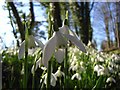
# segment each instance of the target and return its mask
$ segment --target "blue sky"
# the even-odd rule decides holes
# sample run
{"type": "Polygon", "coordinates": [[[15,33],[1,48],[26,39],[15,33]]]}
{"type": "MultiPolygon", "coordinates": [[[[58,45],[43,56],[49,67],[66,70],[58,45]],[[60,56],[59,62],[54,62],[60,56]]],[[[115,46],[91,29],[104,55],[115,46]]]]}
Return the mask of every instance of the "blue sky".
{"type": "MultiPolygon", "coordinates": [[[[16,41],[12,32],[12,28],[10,24],[9,23],[10,19],[8,18],[9,14],[8,15],[8,10],[5,10],[3,9],[4,1],[5,0],[1,1],[0,2],[0,12],[3,14],[0,14],[0,39],[1,37],[0,42],[1,42],[1,38],[3,42],[4,40],[4,42],[8,48],[9,47],[14,46],[16,43],[16,41]]],[[[35,15],[36,18],[34,18],[38,21],[46,21],[46,19],[41,13],[43,13],[46,12],[41,10],[42,9],[41,7],[36,7],[34,8],[35,12],[40,12],[39,11],[40,9],[41,11],[42,12],[40,13],[35,13],[36,17],[35,15]]],[[[24,6],[26,7],[22,7],[18,9],[21,10],[25,13],[27,14],[25,15],[29,14],[28,10],[29,12],[29,7],[28,6],[24,6]]],[[[42,30],[43,30],[47,29],[43,26],[38,27],[42,30]]],[[[4,44],[3,43],[0,43],[0,47],[1,47],[0,50],[3,46],[4,49],[4,44]]],[[[28,4],[28,3],[25,2],[25,4],[29,5],[28,4]]]]}
{"type": "MultiPolygon", "coordinates": [[[[3,10],[3,8],[2,8],[4,4],[4,0],[0,1],[0,12],[2,12],[2,14],[0,14],[0,36],[3,40],[5,43],[7,47],[13,46],[17,43],[16,42],[14,38],[14,36],[12,32],[12,28],[10,24],[8,24],[9,20],[8,16],[8,12],[7,10],[3,10]]],[[[93,31],[94,29],[93,35],[93,39],[97,41],[98,47],[99,50],[100,48],[101,41],[106,39],[106,37],[105,33],[103,29],[99,23],[101,22],[97,21],[94,26],[94,23],[93,26],[93,31]]],[[[38,21],[46,21],[46,19],[43,14],[44,13],[45,13],[44,9],[43,11],[41,7],[34,7],[36,18],[34,18],[38,21]]],[[[27,4],[25,7],[22,7],[18,9],[21,10],[27,14],[30,12],[28,12],[29,10],[28,3],[26,3],[27,1],[24,3],[27,4]]],[[[42,30],[47,29],[43,26],[41,26],[40,29],[42,30]]],[[[0,47],[4,47],[4,44],[2,43],[0,43],[0,47]]],[[[91,15],[94,15],[94,13],[93,11],[91,15]]],[[[37,4],[36,2],[35,4],[37,4]]],[[[93,19],[92,20],[93,22],[93,19]]],[[[44,42],[45,44],[45,41],[44,42]]]]}
{"type": "MultiPolygon", "coordinates": [[[[13,39],[14,39],[14,37],[12,33],[11,25],[7,23],[10,21],[8,20],[10,19],[6,17],[8,17],[8,12],[4,10],[3,11],[3,6],[1,6],[5,3],[3,2],[4,0],[3,1],[1,0],[0,3],[0,13],[1,11],[0,18],[0,38],[5,42],[7,46],[11,46],[9,45],[11,44],[13,39]]],[[[0,47],[3,47],[3,45],[4,44],[0,43],[0,47]]],[[[0,39],[0,41],[1,41],[1,40],[0,39]]]]}

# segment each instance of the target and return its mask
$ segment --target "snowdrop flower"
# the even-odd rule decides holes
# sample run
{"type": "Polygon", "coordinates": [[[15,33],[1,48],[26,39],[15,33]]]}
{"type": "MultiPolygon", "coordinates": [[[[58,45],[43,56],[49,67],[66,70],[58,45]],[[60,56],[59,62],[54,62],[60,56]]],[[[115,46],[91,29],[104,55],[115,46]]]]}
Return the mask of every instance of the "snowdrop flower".
{"type": "Polygon", "coordinates": [[[57,56],[57,60],[58,62],[62,62],[64,57],[64,54],[63,54],[59,52],[63,52],[61,51],[63,50],[59,51],[58,47],[59,49],[59,47],[66,48],[68,43],[67,40],[69,40],[77,46],[81,51],[86,52],[85,48],[81,41],[78,39],[77,38],[77,37],[67,34],[63,34],[68,32],[63,30],[65,29],[66,30],[65,28],[62,29],[58,31],[55,31],[53,34],[53,35],[48,41],[45,45],[43,49],[43,57],[42,61],[43,65],[47,67],[48,63],[48,62],[53,54],[54,52],[55,54],[55,49],[57,48],[58,49],[59,53],[57,53],[58,54],[54,56],[57,56]],[[63,32],[65,33],[61,33],[61,30],[65,31],[63,32]],[[62,56],[59,56],[60,55],[62,56]]]}
{"type": "Polygon", "coordinates": [[[69,69],[69,70],[73,69],[71,70],[74,71],[78,70],[80,66],[79,66],[78,62],[74,63],[71,63],[71,65],[69,69]]]}
{"type": "Polygon", "coordinates": [[[111,77],[107,78],[106,82],[108,82],[106,83],[112,82],[116,83],[116,80],[114,78],[111,77]]]}
{"type": "Polygon", "coordinates": [[[96,71],[98,76],[103,75],[108,75],[108,69],[103,67],[102,65],[97,65],[94,67],[94,71],[96,71]]]}
{"type": "Polygon", "coordinates": [[[32,75],[34,73],[34,69],[36,71],[39,65],[40,67],[41,65],[41,60],[40,59],[36,61],[36,65],[33,65],[31,71],[32,75]]]}
{"type": "Polygon", "coordinates": [[[71,79],[74,80],[75,78],[79,80],[81,80],[81,75],[78,73],[77,73],[73,75],[71,79]]]}
{"type": "Polygon", "coordinates": [[[110,73],[114,73],[114,71],[112,67],[108,66],[108,69],[110,73]]]}
{"type": "Polygon", "coordinates": [[[98,70],[98,76],[103,75],[108,75],[109,73],[108,74],[108,70],[109,69],[106,68],[98,70]]]}
{"type": "MultiPolygon", "coordinates": [[[[34,47],[38,45],[39,46],[43,49],[44,46],[42,42],[35,38],[34,37],[33,35],[29,35],[28,42],[28,47],[29,49],[34,47]]],[[[24,57],[25,47],[25,40],[24,40],[21,45],[19,49],[18,59],[22,59],[24,57]]]]}
{"type": "Polygon", "coordinates": [[[97,65],[94,67],[94,71],[96,71],[96,72],[101,69],[103,69],[105,68],[101,65],[97,65]]]}
{"type": "MultiPolygon", "coordinates": [[[[55,75],[55,74],[52,73],[51,75],[51,79],[50,84],[54,87],[56,84],[57,79],[55,75]]],[[[44,78],[44,83],[47,84],[47,73],[43,76],[41,77],[44,78]]]]}
{"type": "Polygon", "coordinates": [[[58,69],[56,73],[55,74],[56,77],[60,77],[64,76],[64,71],[63,73],[60,69],[62,68],[60,67],[58,67],[58,69]]]}
{"type": "Polygon", "coordinates": [[[98,53],[97,58],[99,62],[104,62],[103,56],[102,58],[98,53]]]}

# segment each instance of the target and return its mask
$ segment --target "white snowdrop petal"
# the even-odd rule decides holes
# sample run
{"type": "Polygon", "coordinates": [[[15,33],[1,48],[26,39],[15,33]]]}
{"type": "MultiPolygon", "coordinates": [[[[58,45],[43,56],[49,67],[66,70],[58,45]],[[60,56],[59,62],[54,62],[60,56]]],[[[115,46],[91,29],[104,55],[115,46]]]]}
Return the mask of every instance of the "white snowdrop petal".
{"type": "Polygon", "coordinates": [[[31,71],[32,75],[34,72],[34,66],[33,64],[31,71]]]}
{"type": "Polygon", "coordinates": [[[25,41],[23,41],[19,49],[18,58],[18,59],[22,59],[24,57],[25,49],[25,41]]]}
{"type": "Polygon", "coordinates": [[[59,31],[64,34],[69,34],[69,30],[68,26],[64,25],[63,26],[59,28],[59,31]]]}
{"type": "Polygon", "coordinates": [[[81,77],[79,73],[77,73],[73,75],[71,79],[74,80],[76,78],[79,80],[81,80],[81,77]]]}
{"type": "Polygon", "coordinates": [[[60,77],[64,76],[64,72],[61,71],[61,67],[62,66],[58,67],[58,69],[55,73],[54,75],[57,77],[55,78],[60,77]]]}
{"type": "Polygon", "coordinates": [[[68,34],[76,37],[77,39],[77,35],[71,30],[69,28],[67,25],[63,25],[60,29],[59,27],[59,31],[63,34],[68,34]]]}
{"type": "Polygon", "coordinates": [[[59,50],[55,52],[55,58],[57,59],[58,63],[62,63],[62,60],[63,62],[65,52],[64,49],[57,49],[59,50]]]}
{"type": "Polygon", "coordinates": [[[41,77],[44,78],[44,83],[47,84],[47,73],[43,76],[41,77]]]}
{"type": "Polygon", "coordinates": [[[77,46],[81,51],[86,52],[86,50],[84,46],[80,40],[73,36],[65,34],[63,34],[64,36],[77,46]]]}
{"type": "Polygon", "coordinates": [[[52,72],[51,77],[51,84],[53,87],[57,84],[56,83],[57,78],[56,77],[52,72]]]}
{"type": "Polygon", "coordinates": [[[41,60],[38,60],[36,63],[35,71],[36,69],[37,71],[38,66],[41,64],[41,60]]]}
{"type": "Polygon", "coordinates": [[[35,72],[36,71],[38,67],[41,63],[40,64],[40,60],[37,60],[36,65],[33,65],[31,70],[32,74],[34,72],[34,68],[35,68],[35,72]]]}
{"type": "Polygon", "coordinates": [[[34,38],[40,48],[41,47],[43,50],[44,45],[41,41],[35,38],[34,38]]]}
{"type": "Polygon", "coordinates": [[[43,55],[42,62],[45,67],[47,67],[48,63],[48,61],[49,61],[51,57],[54,52],[56,45],[56,36],[54,34],[45,45],[43,49],[43,55]]]}
{"type": "Polygon", "coordinates": [[[69,30],[69,34],[77,38],[78,38],[76,34],[77,33],[75,33],[71,30],[69,30]]]}
{"type": "Polygon", "coordinates": [[[96,71],[96,73],[99,69],[100,68],[99,65],[95,65],[94,67],[94,71],[96,71]]]}
{"type": "MultiPolygon", "coordinates": [[[[50,84],[54,87],[56,84],[57,79],[55,75],[52,73],[51,74],[51,79],[50,84]]],[[[41,77],[44,78],[44,83],[47,84],[47,73],[43,76],[41,77]]]]}
{"type": "Polygon", "coordinates": [[[67,40],[65,40],[65,39],[62,34],[62,33],[59,32],[61,31],[57,31],[56,33],[55,31],[56,35],[57,47],[61,46],[62,47],[67,47],[67,40]]]}
{"type": "Polygon", "coordinates": [[[112,82],[116,83],[115,79],[111,77],[109,77],[110,78],[107,78],[106,82],[109,83],[107,82],[112,82]]]}

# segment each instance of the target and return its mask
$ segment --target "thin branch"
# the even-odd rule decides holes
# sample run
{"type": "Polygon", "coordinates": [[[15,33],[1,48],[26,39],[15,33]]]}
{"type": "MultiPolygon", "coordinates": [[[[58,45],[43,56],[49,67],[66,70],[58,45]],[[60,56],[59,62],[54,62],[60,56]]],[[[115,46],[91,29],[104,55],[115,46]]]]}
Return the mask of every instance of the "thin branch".
{"type": "Polygon", "coordinates": [[[94,6],[94,2],[92,2],[91,7],[89,13],[90,13],[94,6]]]}
{"type": "Polygon", "coordinates": [[[9,5],[7,5],[8,10],[10,19],[10,22],[13,29],[13,33],[15,38],[17,42],[17,46],[19,47],[20,45],[19,44],[19,40],[17,38],[17,32],[16,32],[13,24],[12,15],[11,14],[9,5]]]}
{"type": "Polygon", "coordinates": [[[31,18],[30,27],[29,34],[32,34],[32,31],[31,31],[34,27],[35,21],[35,17],[34,13],[33,2],[30,2],[30,8],[31,18]]]}

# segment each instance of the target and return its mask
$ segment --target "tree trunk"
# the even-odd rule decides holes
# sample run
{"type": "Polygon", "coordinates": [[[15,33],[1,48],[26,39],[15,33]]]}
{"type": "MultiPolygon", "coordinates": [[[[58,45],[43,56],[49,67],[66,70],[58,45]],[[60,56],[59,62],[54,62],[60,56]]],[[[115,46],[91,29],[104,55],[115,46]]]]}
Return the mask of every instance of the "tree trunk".
{"type": "Polygon", "coordinates": [[[32,30],[34,27],[35,21],[34,10],[33,6],[33,2],[30,2],[30,9],[31,19],[29,31],[30,36],[32,34],[32,30]]]}
{"type": "Polygon", "coordinates": [[[106,28],[105,32],[106,30],[107,42],[107,48],[110,48],[110,39],[108,27],[108,23],[107,25],[108,22],[106,22],[106,26],[105,30],[106,28]]]}
{"type": "Polygon", "coordinates": [[[53,2],[54,11],[53,12],[53,16],[57,23],[58,27],[61,27],[62,26],[62,22],[60,14],[61,10],[60,7],[59,2],[53,2]]]}
{"type": "Polygon", "coordinates": [[[25,38],[25,32],[24,25],[22,23],[21,19],[15,6],[13,2],[8,2],[8,3],[12,10],[13,14],[16,19],[16,20],[18,27],[19,32],[20,32],[22,42],[25,38]]]}
{"type": "Polygon", "coordinates": [[[90,22],[89,24],[90,20],[88,19],[90,19],[89,15],[90,17],[89,12],[89,2],[87,2],[83,3],[85,2],[81,2],[81,18],[82,16],[81,25],[81,38],[84,44],[85,43],[87,46],[89,39],[89,28],[90,24],[89,26],[90,22]]]}
{"type": "Polygon", "coordinates": [[[116,18],[117,16],[116,20],[117,18],[116,23],[116,28],[117,40],[117,45],[119,49],[120,47],[120,2],[116,2],[116,18]]]}

